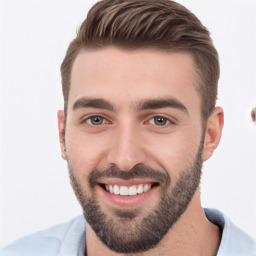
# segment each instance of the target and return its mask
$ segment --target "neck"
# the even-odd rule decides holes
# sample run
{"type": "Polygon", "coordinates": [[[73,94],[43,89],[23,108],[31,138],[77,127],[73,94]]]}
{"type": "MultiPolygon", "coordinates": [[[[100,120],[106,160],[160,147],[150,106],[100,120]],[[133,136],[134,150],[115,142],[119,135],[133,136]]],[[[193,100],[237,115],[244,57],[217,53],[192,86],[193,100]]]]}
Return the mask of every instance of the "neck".
{"type": "Polygon", "coordinates": [[[87,255],[91,256],[95,255],[99,256],[103,256],[107,255],[112,256],[153,256],[173,256],[171,255],[180,256],[194,255],[203,256],[215,256],[217,253],[220,241],[221,235],[219,228],[210,222],[206,217],[203,209],[200,204],[200,191],[198,190],[192,200],[187,209],[180,218],[169,231],[155,248],[145,252],[129,254],[117,253],[106,247],[97,237],[91,227],[87,224],[86,238],[87,248],[87,255]]]}

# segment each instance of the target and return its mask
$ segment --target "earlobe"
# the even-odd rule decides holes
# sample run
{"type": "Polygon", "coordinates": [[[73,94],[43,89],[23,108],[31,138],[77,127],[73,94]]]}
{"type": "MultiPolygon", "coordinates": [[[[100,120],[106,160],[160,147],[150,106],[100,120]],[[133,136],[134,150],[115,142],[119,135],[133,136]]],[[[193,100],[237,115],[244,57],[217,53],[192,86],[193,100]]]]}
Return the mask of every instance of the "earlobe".
{"type": "Polygon", "coordinates": [[[58,125],[59,139],[61,151],[61,155],[64,160],[68,159],[67,158],[65,143],[65,115],[63,110],[59,110],[57,113],[58,121],[58,125]]]}
{"type": "Polygon", "coordinates": [[[220,107],[216,107],[209,118],[208,119],[206,126],[205,135],[204,147],[203,152],[203,161],[205,161],[209,159],[212,155],[214,151],[217,147],[220,141],[222,133],[224,122],[224,113],[222,108],[220,107]]]}

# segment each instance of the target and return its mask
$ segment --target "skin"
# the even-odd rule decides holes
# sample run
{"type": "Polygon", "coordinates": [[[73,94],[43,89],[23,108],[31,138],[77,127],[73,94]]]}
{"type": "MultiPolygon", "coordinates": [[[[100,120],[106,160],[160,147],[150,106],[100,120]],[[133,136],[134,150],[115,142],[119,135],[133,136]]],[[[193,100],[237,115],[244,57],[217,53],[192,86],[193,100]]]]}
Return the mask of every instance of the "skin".
{"type": "MultiPolygon", "coordinates": [[[[174,185],[182,170],[192,162],[199,147],[203,131],[200,106],[201,102],[200,96],[196,88],[198,82],[192,57],[186,53],[167,53],[163,51],[151,49],[130,51],[112,47],[108,47],[100,50],[84,50],[77,57],[73,65],[66,121],[63,110],[58,111],[58,121],[62,158],[70,161],[77,179],[81,182],[85,191],[90,195],[91,191],[86,180],[93,168],[104,169],[114,164],[124,171],[128,171],[139,163],[158,170],[168,171],[174,185]],[[179,102],[185,107],[187,111],[174,107],[161,107],[154,109],[138,109],[138,104],[147,100],[172,98],[179,102]],[[102,98],[114,106],[114,111],[105,108],[85,107],[78,106],[74,111],[73,106],[80,98],[102,98]],[[90,117],[95,115],[103,117],[104,123],[93,127],[90,117]],[[154,116],[162,116],[168,121],[162,126],[154,121],[154,116]]],[[[209,222],[205,216],[200,200],[200,192],[199,187],[184,213],[156,247],[147,252],[133,255],[176,255],[216,255],[220,239],[220,232],[218,227],[209,222]]],[[[217,106],[206,123],[202,160],[205,161],[210,158],[220,141],[223,124],[223,110],[217,106]]],[[[108,249],[97,237],[91,227],[87,223],[87,255],[122,255],[108,249]]],[[[159,190],[155,189],[149,198],[135,207],[144,215],[155,207],[160,197],[159,190]]],[[[118,207],[105,200],[99,188],[95,192],[102,210],[110,216],[114,215],[112,211],[118,207]]]]}

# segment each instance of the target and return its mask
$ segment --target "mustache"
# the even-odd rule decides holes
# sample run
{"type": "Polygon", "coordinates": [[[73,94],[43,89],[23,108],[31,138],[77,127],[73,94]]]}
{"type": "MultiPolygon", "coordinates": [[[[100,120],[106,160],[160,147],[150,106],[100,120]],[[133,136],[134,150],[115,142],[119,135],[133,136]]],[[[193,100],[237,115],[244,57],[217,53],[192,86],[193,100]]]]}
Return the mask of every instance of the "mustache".
{"type": "Polygon", "coordinates": [[[99,183],[100,179],[105,178],[117,178],[125,180],[130,180],[138,178],[149,178],[154,180],[154,181],[163,185],[169,185],[171,181],[171,179],[168,173],[153,169],[149,167],[140,164],[135,166],[131,169],[127,171],[122,170],[115,165],[113,165],[108,168],[103,170],[95,169],[91,172],[88,178],[89,183],[92,187],[97,184],[99,183]]]}

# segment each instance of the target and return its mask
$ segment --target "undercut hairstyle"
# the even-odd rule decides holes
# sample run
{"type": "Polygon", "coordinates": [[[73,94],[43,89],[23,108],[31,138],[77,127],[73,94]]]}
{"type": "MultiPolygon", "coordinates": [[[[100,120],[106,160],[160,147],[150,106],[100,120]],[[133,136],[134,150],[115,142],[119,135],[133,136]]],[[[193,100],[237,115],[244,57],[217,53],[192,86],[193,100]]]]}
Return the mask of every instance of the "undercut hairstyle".
{"type": "Polygon", "coordinates": [[[64,100],[64,108],[65,116],[67,113],[67,107],[70,85],[72,67],[75,59],[80,52],[85,49],[98,49],[110,46],[114,46],[129,50],[143,49],[147,48],[152,49],[156,49],[168,52],[181,52],[188,53],[192,56],[195,66],[198,81],[197,89],[201,98],[201,110],[203,123],[205,123],[215,107],[217,96],[217,89],[220,72],[218,54],[213,44],[209,31],[205,28],[197,17],[182,5],[170,0],[102,0],[92,7],[77,33],[77,37],[70,43],[61,66],[62,85],[64,100]]]}

